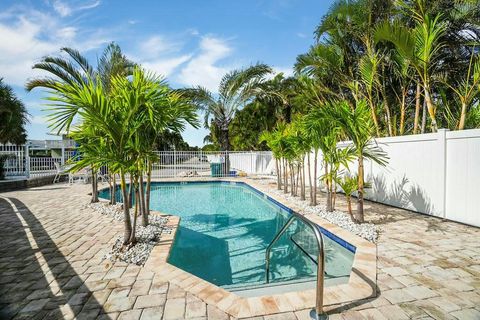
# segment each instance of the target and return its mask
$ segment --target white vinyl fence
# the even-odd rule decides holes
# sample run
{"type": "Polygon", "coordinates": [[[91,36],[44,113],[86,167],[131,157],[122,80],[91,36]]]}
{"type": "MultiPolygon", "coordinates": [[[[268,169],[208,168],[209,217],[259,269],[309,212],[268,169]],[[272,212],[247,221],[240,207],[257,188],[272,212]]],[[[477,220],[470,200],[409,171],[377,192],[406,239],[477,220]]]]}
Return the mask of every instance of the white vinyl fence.
{"type": "MultiPolygon", "coordinates": [[[[433,133],[405,136],[382,138],[376,140],[389,157],[389,162],[386,168],[368,160],[365,166],[366,180],[372,183],[372,188],[366,192],[366,198],[374,201],[399,207],[480,227],[480,211],[478,207],[477,197],[480,181],[480,130],[449,131],[441,128],[437,133],[433,133]]],[[[356,164],[351,165],[352,172],[356,172],[356,164]]]]}

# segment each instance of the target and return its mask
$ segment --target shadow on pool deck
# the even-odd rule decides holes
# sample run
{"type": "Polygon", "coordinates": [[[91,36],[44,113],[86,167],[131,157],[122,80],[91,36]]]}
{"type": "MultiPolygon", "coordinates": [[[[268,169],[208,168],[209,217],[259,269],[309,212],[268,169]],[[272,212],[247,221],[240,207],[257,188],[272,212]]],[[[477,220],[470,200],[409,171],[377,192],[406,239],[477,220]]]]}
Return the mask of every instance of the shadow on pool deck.
{"type": "Polygon", "coordinates": [[[0,198],[0,225],[2,229],[0,236],[0,242],[4,244],[0,249],[0,319],[7,319],[62,319],[66,317],[72,317],[75,313],[77,319],[93,319],[102,311],[102,307],[85,285],[72,266],[52,240],[42,225],[27,207],[20,200],[13,198],[0,198]]]}

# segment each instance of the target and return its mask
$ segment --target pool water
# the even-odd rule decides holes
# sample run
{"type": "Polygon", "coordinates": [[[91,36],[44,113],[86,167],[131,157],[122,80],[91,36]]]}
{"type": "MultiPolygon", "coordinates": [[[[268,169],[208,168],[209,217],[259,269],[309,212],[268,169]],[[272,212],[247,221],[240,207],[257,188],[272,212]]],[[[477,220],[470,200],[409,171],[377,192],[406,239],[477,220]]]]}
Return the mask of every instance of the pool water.
{"type": "MultiPolygon", "coordinates": [[[[282,227],[290,215],[288,211],[267,199],[247,185],[240,183],[211,182],[205,183],[153,183],[151,191],[151,209],[161,212],[181,216],[180,224],[168,262],[203,279],[219,286],[231,288],[265,284],[265,250],[276,234],[282,227]]],[[[312,279],[316,276],[316,265],[314,261],[318,251],[312,231],[301,220],[296,220],[272,249],[270,282],[296,281],[312,279]]],[[[350,275],[354,253],[324,235],[326,254],[326,278],[345,278],[350,275]]]]}

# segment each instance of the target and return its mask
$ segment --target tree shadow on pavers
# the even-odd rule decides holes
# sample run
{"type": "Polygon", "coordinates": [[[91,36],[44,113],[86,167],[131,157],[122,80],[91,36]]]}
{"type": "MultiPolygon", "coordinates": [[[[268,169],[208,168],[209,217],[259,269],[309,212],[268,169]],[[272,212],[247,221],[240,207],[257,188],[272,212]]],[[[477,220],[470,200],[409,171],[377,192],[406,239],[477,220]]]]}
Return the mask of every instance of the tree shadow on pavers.
{"type": "Polygon", "coordinates": [[[20,201],[14,198],[0,198],[0,226],[3,230],[0,234],[0,241],[3,245],[0,249],[0,319],[56,319],[73,318],[74,314],[79,319],[93,319],[102,311],[102,307],[83,282],[70,263],[58,248],[35,215],[20,201]]]}

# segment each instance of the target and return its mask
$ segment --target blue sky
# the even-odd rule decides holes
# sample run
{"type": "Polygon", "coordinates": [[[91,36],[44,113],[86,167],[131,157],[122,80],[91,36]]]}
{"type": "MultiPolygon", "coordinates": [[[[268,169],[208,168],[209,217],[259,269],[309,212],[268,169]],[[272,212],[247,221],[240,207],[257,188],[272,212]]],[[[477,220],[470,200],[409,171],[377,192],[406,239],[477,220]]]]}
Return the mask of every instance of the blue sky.
{"type": "MultiPolygon", "coordinates": [[[[110,0],[62,1],[51,0],[11,1],[2,0],[0,4],[0,76],[13,87],[18,96],[23,100],[32,116],[28,129],[29,139],[44,139],[53,137],[47,135],[48,130],[42,98],[46,94],[40,90],[30,93],[25,92],[23,87],[27,79],[40,75],[38,71],[32,70],[31,66],[45,55],[58,54],[61,47],[68,46],[78,49],[94,62],[107,43],[116,41],[128,57],[158,74],[164,75],[173,87],[202,85],[214,91],[222,75],[232,69],[241,67],[257,62],[267,63],[279,72],[290,74],[297,55],[306,51],[313,42],[313,31],[332,1],[296,0],[257,0],[229,1],[225,0],[129,1],[110,0]]],[[[186,141],[193,145],[201,145],[207,130],[188,128],[183,134],[186,141]]]]}

